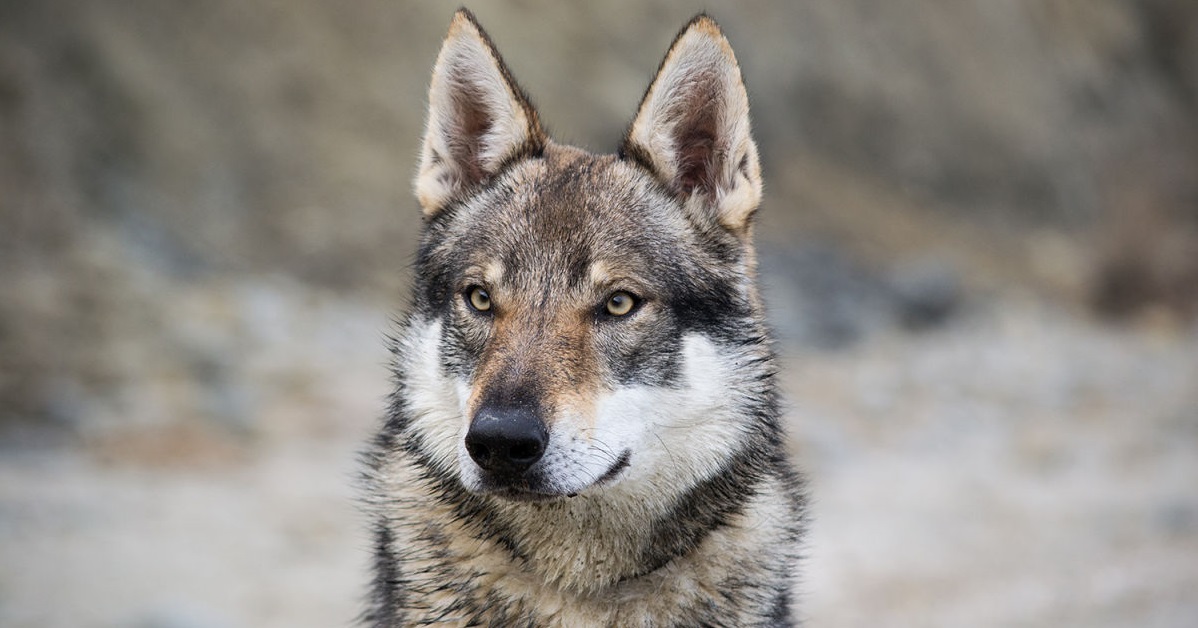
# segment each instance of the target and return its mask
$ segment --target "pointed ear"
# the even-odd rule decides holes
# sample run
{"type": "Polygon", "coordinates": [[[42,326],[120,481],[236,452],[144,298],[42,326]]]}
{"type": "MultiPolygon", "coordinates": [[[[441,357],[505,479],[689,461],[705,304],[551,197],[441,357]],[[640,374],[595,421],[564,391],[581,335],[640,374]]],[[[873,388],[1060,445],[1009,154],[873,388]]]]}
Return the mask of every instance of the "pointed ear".
{"type": "Polygon", "coordinates": [[[415,185],[416,194],[426,217],[434,215],[459,193],[485,181],[498,172],[505,163],[520,156],[541,153],[546,137],[530,101],[514,80],[492,42],[469,11],[461,9],[455,15],[434,67],[429,96],[429,112],[415,185]]]}
{"type": "Polygon", "coordinates": [[[747,96],[739,67],[729,43],[714,20],[702,14],[693,19],[678,35],[646,93],[623,144],[622,153],[651,170],[690,210],[706,220],[712,219],[738,235],[746,234],[752,217],[760,201],[762,185],[757,150],[751,136],[747,96]]]}

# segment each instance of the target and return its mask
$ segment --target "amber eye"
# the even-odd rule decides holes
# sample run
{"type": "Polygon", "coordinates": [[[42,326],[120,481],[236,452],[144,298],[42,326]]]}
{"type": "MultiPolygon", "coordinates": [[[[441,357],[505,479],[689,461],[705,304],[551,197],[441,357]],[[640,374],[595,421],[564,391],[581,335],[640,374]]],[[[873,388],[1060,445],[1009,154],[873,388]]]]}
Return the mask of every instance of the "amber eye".
{"type": "Polygon", "coordinates": [[[467,300],[470,306],[475,310],[481,312],[486,312],[490,310],[492,306],[491,298],[488,292],[480,286],[475,286],[468,289],[467,294],[467,300]]]}
{"type": "Polygon", "coordinates": [[[619,317],[629,314],[633,309],[636,304],[635,298],[629,293],[622,291],[618,291],[611,295],[605,303],[606,311],[609,315],[619,317]]]}

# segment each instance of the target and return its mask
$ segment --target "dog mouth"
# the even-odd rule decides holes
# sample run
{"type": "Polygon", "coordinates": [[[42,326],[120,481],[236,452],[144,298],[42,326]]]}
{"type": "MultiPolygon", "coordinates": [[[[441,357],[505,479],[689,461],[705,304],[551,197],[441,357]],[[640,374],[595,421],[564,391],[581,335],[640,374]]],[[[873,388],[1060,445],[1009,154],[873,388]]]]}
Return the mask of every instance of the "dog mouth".
{"type": "Polygon", "coordinates": [[[494,477],[486,478],[482,487],[478,492],[509,501],[533,503],[544,502],[575,497],[585,490],[610,484],[616,480],[622,472],[630,466],[632,450],[625,450],[616,459],[597,479],[583,486],[564,490],[550,483],[540,473],[530,473],[515,477],[494,477]]]}
{"type": "Polygon", "coordinates": [[[630,465],[631,457],[631,450],[626,449],[622,453],[607,471],[594,482],[591,486],[601,486],[609,483],[613,481],[618,477],[620,473],[630,465]]]}

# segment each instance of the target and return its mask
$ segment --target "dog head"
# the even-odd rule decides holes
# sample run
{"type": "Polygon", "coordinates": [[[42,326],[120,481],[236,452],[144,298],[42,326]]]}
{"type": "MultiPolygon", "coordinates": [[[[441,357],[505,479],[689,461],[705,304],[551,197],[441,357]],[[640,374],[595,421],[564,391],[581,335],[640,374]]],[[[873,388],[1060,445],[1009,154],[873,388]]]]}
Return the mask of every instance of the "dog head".
{"type": "Polygon", "coordinates": [[[750,134],[747,97],[733,52],[716,23],[705,15],[695,18],[679,33],[645,95],[617,155],[595,155],[553,142],[542,128],[538,114],[477,22],[465,10],[457,12],[436,62],[430,89],[428,121],[415,188],[426,221],[417,263],[415,302],[400,353],[401,394],[416,446],[437,467],[456,476],[468,490],[519,500],[548,499],[622,487],[679,490],[715,472],[746,438],[757,402],[772,391],[755,284],[750,222],[762,195],[758,154],[750,134]]]}

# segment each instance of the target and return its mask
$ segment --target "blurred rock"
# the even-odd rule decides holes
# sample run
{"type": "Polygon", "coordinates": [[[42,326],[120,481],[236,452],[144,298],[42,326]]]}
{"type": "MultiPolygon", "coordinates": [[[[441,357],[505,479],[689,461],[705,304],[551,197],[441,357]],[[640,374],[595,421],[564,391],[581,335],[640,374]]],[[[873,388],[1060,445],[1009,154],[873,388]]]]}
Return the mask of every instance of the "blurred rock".
{"type": "Polygon", "coordinates": [[[845,256],[843,252],[829,245],[809,242],[799,242],[785,248],[764,242],[759,248],[759,261],[762,287],[770,321],[780,341],[793,345],[821,349],[837,349],[852,345],[873,329],[885,324],[890,315],[889,304],[882,282],[845,256]]]}
{"type": "Polygon", "coordinates": [[[796,346],[830,350],[848,347],[877,332],[896,327],[912,330],[927,330],[946,323],[959,309],[964,296],[959,274],[945,261],[933,258],[898,263],[893,271],[887,274],[869,268],[852,260],[845,251],[829,244],[800,241],[785,248],[768,241],[759,247],[761,281],[771,323],[782,342],[796,346]]]}
{"type": "Polygon", "coordinates": [[[928,259],[899,265],[890,273],[889,284],[898,320],[904,327],[914,330],[928,329],[944,323],[960,306],[962,287],[957,272],[943,260],[928,259]]]}
{"type": "Polygon", "coordinates": [[[1164,160],[1154,153],[1128,156],[1126,168],[1111,178],[1111,193],[1106,196],[1110,219],[1102,227],[1094,245],[1096,262],[1090,270],[1091,288],[1089,296],[1096,311],[1115,319],[1132,319],[1154,311],[1188,320],[1198,313],[1198,159],[1177,155],[1164,160]]]}

